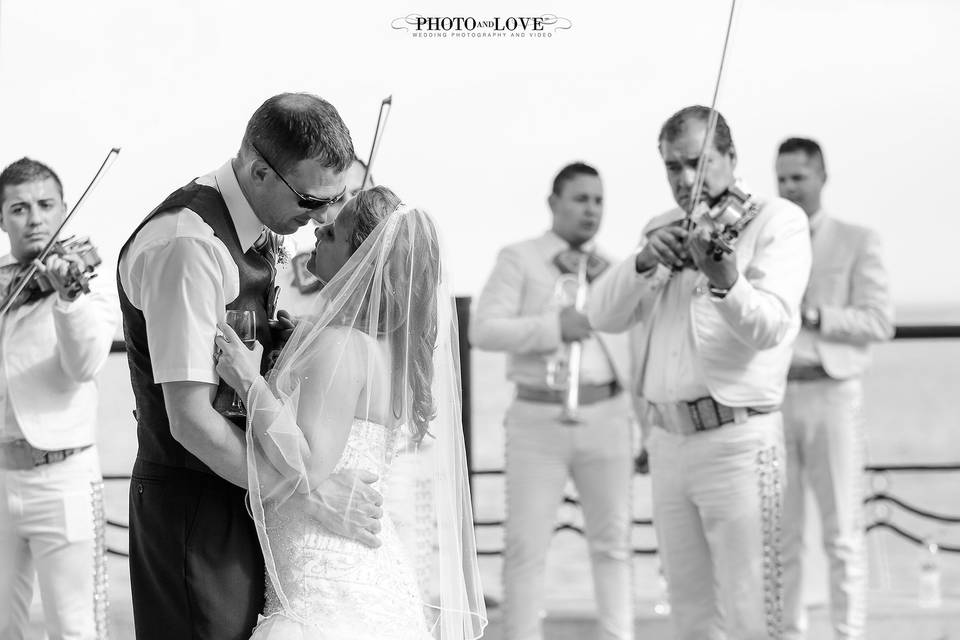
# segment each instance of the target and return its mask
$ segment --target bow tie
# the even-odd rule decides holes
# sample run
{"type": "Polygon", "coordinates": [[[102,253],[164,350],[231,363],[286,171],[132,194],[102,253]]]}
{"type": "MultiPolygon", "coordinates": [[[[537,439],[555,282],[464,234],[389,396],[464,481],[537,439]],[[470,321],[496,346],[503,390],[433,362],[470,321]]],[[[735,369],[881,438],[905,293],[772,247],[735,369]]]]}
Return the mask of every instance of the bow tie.
{"type": "Polygon", "coordinates": [[[605,271],[609,265],[607,261],[593,253],[588,253],[575,249],[567,249],[558,253],[553,260],[554,265],[564,274],[569,274],[578,275],[581,261],[585,256],[587,260],[586,272],[587,282],[591,282],[601,275],[605,271]]]}

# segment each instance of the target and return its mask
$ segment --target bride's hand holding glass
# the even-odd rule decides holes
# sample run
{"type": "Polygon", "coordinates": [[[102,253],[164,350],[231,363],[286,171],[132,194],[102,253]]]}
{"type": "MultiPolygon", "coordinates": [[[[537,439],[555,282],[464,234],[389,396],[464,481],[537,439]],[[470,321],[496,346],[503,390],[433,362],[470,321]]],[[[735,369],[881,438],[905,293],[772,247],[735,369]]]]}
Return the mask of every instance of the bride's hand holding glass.
{"type": "MultiPolygon", "coordinates": [[[[371,548],[379,547],[382,543],[379,539],[382,497],[371,485],[378,480],[378,476],[367,471],[352,469],[344,469],[330,475],[310,490],[310,494],[295,503],[297,508],[305,508],[323,526],[334,533],[357,541],[371,548]]],[[[260,376],[259,372],[263,348],[259,341],[254,341],[252,349],[248,349],[231,326],[222,321],[217,327],[223,333],[215,338],[216,347],[217,373],[246,401],[251,387],[260,376]]],[[[261,430],[270,424],[255,419],[252,429],[258,438],[262,436],[261,430]]],[[[268,456],[275,451],[270,446],[270,439],[261,441],[268,456]]],[[[286,467],[278,462],[282,457],[273,457],[275,468],[280,469],[286,467]]],[[[260,472],[270,472],[269,468],[263,467],[260,472]]]]}
{"type": "Polygon", "coordinates": [[[252,349],[247,349],[234,329],[225,322],[219,322],[217,326],[220,332],[215,338],[216,351],[215,352],[216,370],[219,376],[231,386],[242,398],[246,398],[249,390],[254,382],[260,375],[260,366],[262,358],[263,347],[259,341],[254,341],[252,349]]]}

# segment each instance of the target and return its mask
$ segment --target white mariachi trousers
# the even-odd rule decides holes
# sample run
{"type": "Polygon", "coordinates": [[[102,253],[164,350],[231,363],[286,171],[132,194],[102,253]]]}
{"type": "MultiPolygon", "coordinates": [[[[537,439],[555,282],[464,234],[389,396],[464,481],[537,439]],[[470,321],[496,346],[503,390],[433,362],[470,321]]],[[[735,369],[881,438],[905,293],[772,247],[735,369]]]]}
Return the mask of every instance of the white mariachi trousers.
{"type": "Polygon", "coordinates": [[[545,560],[567,479],[573,477],[583,512],[586,537],[589,546],[600,630],[598,637],[607,640],[630,640],[633,636],[632,595],[632,553],[630,545],[631,513],[630,503],[633,468],[632,424],[625,393],[613,398],[580,407],[581,424],[572,426],[559,423],[560,405],[515,400],[506,414],[506,497],[507,509],[503,574],[504,592],[504,640],[538,640],[542,639],[541,614],[543,609],[545,560]]]}
{"type": "Polygon", "coordinates": [[[783,475],[783,436],[780,412],[748,417],[741,422],[690,435],[671,433],[658,426],[652,427],[648,442],[653,498],[653,518],[670,599],[676,640],[779,640],[782,620],[782,596],[779,534],[783,475]]]}
{"type": "Polygon", "coordinates": [[[861,407],[862,391],[859,379],[840,381],[826,379],[813,381],[789,381],[784,406],[784,426],[786,439],[787,467],[784,531],[785,637],[792,640],[803,639],[807,624],[803,595],[802,580],[805,486],[811,486],[820,512],[824,546],[829,562],[831,619],[836,639],[851,640],[863,638],[866,614],[867,567],[863,510],[863,481],[864,445],[861,407]]]}
{"type": "Polygon", "coordinates": [[[0,529],[5,556],[1,561],[5,575],[0,575],[0,640],[17,640],[26,637],[35,576],[39,584],[47,634],[51,640],[99,640],[107,637],[107,584],[104,536],[102,480],[96,447],[92,447],[60,461],[21,471],[1,471],[6,496],[0,502],[5,509],[2,515],[6,522],[0,529]]]}

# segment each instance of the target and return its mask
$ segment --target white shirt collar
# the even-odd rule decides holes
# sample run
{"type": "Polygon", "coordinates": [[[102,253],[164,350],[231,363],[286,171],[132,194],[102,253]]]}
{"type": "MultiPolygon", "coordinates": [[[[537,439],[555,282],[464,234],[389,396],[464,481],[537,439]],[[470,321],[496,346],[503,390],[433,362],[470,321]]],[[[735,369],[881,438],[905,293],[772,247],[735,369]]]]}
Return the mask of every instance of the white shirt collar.
{"type": "Polygon", "coordinates": [[[214,179],[227,207],[234,225],[241,248],[245,252],[250,249],[266,228],[256,215],[242,191],[232,166],[232,161],[228,161],[214,172],[214,179]]]}
{"type": "Polygon", "coordinates": [[[8,266],[9,265],[18,262],[13,256],[13,255],[8,253],[0,257],[0,267],[8,266]]]}

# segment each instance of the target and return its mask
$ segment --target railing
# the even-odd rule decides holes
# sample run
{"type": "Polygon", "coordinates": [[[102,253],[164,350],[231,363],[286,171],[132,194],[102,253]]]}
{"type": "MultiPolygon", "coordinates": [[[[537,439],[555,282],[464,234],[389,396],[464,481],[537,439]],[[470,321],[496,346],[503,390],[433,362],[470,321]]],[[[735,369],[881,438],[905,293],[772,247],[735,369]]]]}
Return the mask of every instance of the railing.
{"type": "MultiPolygon", "coordinates": [[[[886,491],[887,482],[882,486],[877,484],[876,478],[885,478],[890,474],[916,473],[914,472],[960,474],[960,462],[952,464],[927,465],[913,464],[868,465],[863,470],[871,476],[871,492],[864,500],[865,505],[874,506],[875,516],[865,527],[868,532],[885,529],[915,544],[924,544],[928,539],[891,522],[889,504],[924,519],[949,524],[960,524],[960,515],[941,514],[916,506],[886,491]],[[875,509],[881,505],[886,509],[875,509]]],[[[894,340],[923,339],[960,339],[960,325],[903,325],[896,328],[894,340]]],[[[469,306],[469,299],[457,298],[460,327],[460,355],[463,372],[464,407],[468,407],[470,348],[466,338],[469,306]]],[[[467,461],[471,477],[504,475],[502,469],[475,469],[468,451],[467,461]]],[[[494,528],[503,527],[504,521],[500,519],[477,519],[474,524],[478,528],[494,528]]],[[[554,532],[570,531],[583,535],[583,529],[568,522],[563,522],[554,527],[554,532]]],[[[471,441],[472,422],[465,409],[463,420],[466,443],[471,441]]],[[[657,547],[633,547],[633,555],[657,555],[657,547]]],[[[634,527],[652,527],[652,518],[636,518],[632,520],[634,527]]],[[[478,556],[501,556],[503,549],[478,549],[478,556]]],[[[938,542],[940,551],[960,553],[960,546],[938,542]]],[[[566,496],[562,503],[579,506],[578,500],[566,496]]]]}
{"type": "MultiPolygon", "coordinates": [[[[863,470],[871,476],[871,492],[864,500],[865,505],[874,507],[876,517],[865,526],[868,532],[884,528],[915,544],[924,544],[927,539],[892,522],[890,518],[891,505],[915,516],[949,525],[960,524],[960,515],[942,514],[916,506],[888,492],[889,482],[879,482],[877,478],[885,478],[890,474],[915,473],[935,473],[960,474],[960,462],[953,464],[939,464],[935,465],[915,464],[868,465],[863,470]]],[[[467,464],[471,486],[475,477],[504,475],[502,469],[474,469],[472,453],[471,349],[467,338],[470,302],[470,297],[457,297],[456,302],[459,324],[462,397],[462,417],[467,464]]],[[[960,339],[960,325],[905,325],[896,327],[895,340],[920,339],[960,339]]],[[[475,528],[493,528],[504,526],[503,519],[475,520],[475,528]]],[[[583,529],[571,523],[560,523],[553,532],[568,531],[583,535],[583,529]]],[[[634,555],[656,555],[657,547],[634,547],[634,555]]],[[[503,554],[503,549],[478,549],[478,556],[498,556],[503,554]]],[[[650,527],[654,522],[649,518],[634,518],[634,527],[650,527]]],[[[946,552],[960,553],[960,546],[938,543],[939,549],[946,552]]],[[[111,353],[125,353],[124,341],[114,341],[111,353]]],[[[129,481],[129,475],[111,475],[103,477],[105,481],[129,481]]],[[[106,523],[117,528],[127,528],[128,524],[108,518],[106,523]]],[[[579,506],[577,499],[565,497],[562,503],[579,506]]],[[[127,556],[124,551],[108,547],[108,552],[116,555],[127,556]]]]}

